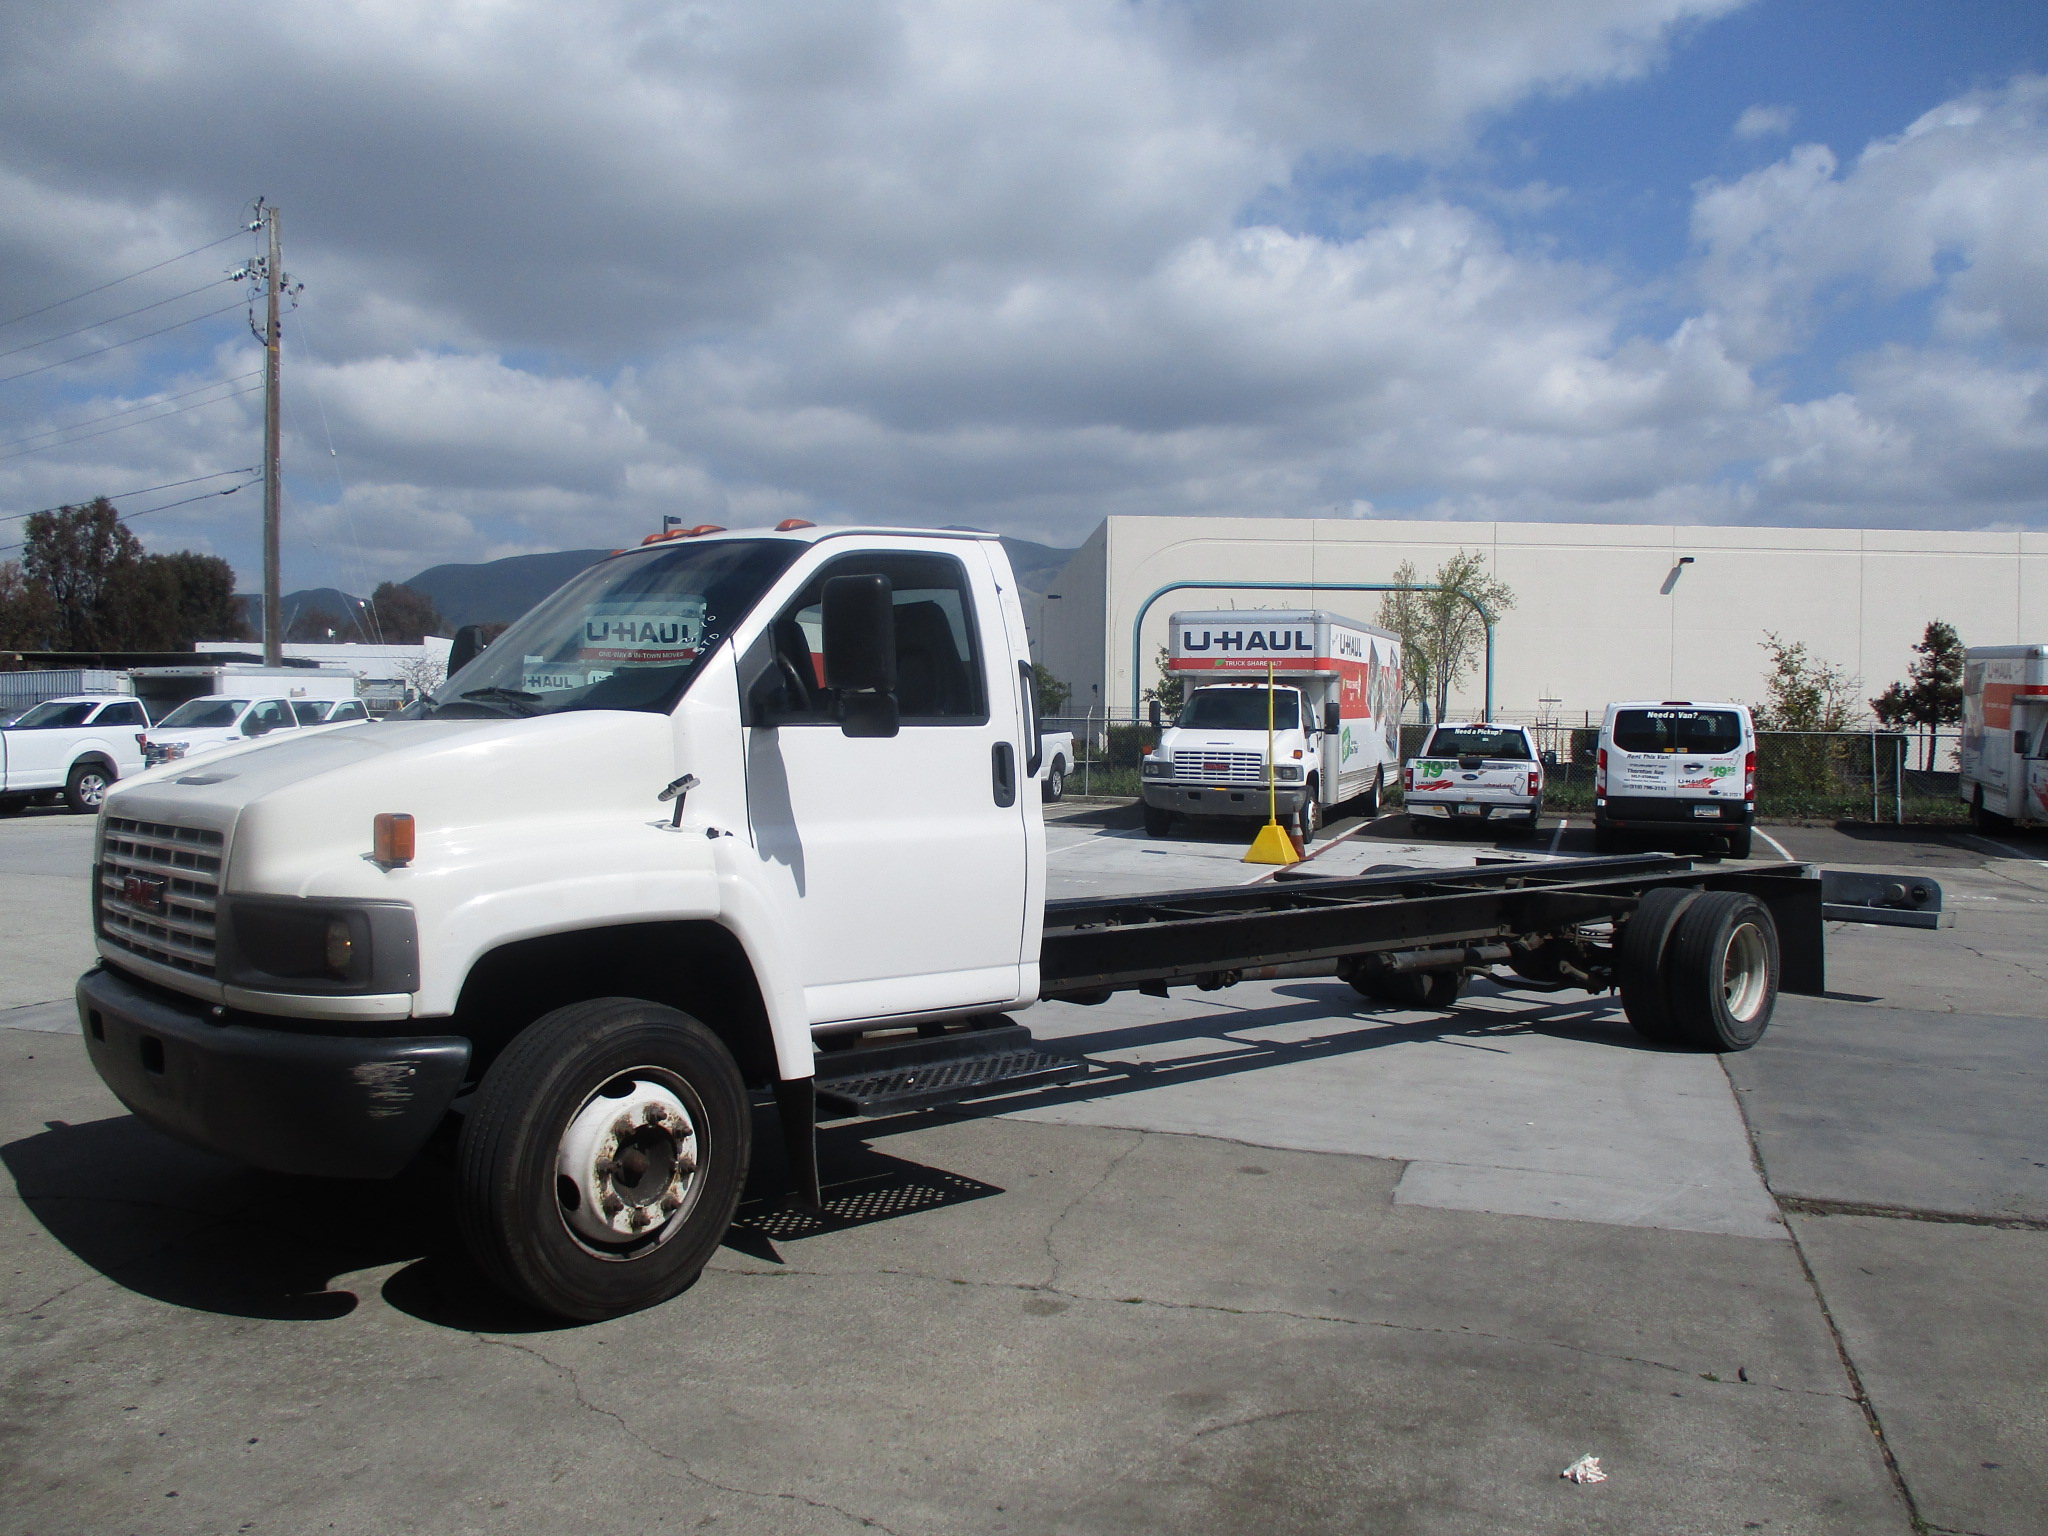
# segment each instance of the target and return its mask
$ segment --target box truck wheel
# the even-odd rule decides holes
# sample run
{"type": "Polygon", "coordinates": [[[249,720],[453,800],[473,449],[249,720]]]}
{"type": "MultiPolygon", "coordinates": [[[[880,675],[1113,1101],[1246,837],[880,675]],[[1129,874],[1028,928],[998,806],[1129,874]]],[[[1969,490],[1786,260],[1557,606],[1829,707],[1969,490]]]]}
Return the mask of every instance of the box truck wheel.
{"type": "Polygon", "coordinates": [[[1988,831],[1999,830],[2005,827],[2007,823],[2006,818],[1988,810],[1985,805],[1982,785],[1975,788],[1970,808],[1970,823],[1977,831],[1988,831]]]}
{"type": "Polygon", "coordinates": [[[1321,824],[1321,811],[1318,782],[1312,778],[1307,783],[1301,805],[1290,819],[1293,828],[1304,845],[1310,843],[1321,824]]]}
{"type": "Polygon", "coordinates": [[[69,774],[63,794],[65,804],[75,813],[92,814],[98,811],[114,778],[114,773],[101,762],[85,761],[74,766],[69,774]]]}
{"type": "Polygon", "coordinates": [[[1624,1012],[1632,1028],[1642,1037],[1663,1044],[1686,1044],[1680,1026],[1673,1016],[1667,993],[1666,959],[1674,932],[1683,913],[1700,898],[1698,890],[1662,887],[1647,892],[1623,929],[1618,946],[1616,971],[1624,1012]]]}
{"type": "Polygon", "coordinates": [[[1146,805],[1144,809],[1144,828],[1147,836],[1153,838],[1163,838],[1169,834],[1173,820],[1173,814],[1170,810],[1146,805]]]}
{"type": "Polygon", "coordinates": [[[1767,907],[1755,897],[1740,892],[1718,891],[1703,893],[1681,912],[1665,958],[1665,984],[1670,1017],[1685,1043],[1718,1053],[1743,1050],[1753,1046],[1769,1026],[1778,990],[1781,952],[1775,923],[1767,907]]]}
{"type": "Polygon", "coordinates": [[[1358,811],[1363,817],[1370,819],[1377,816],[1380,811],[1384,786],[1384,767],[1376,769],[1372,786],[1360,800],[1358,811]]]}
{"type": "Polygon", "coordinates": [[[458,1145],[458,1219],[468,1248],[488,1276],[512,1296],[554,1315],[590,1322],[656,1305],[691,1285],[724,1236],[743,1187],[750,1153],[751,1118],[744,1084],[728,1050],[707,1027],[680,1011],[638,999],[608,998],[574,1004],[545,1015],[521,1033],[483,1076],[458,1145]]]}

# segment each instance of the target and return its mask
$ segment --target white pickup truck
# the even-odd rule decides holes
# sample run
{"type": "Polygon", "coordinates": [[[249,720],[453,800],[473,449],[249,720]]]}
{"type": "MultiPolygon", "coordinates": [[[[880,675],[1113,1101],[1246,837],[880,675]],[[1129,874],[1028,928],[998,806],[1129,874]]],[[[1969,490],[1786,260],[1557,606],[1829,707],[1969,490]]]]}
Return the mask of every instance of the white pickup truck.
{"type": "Polygon", "coordinates": [[[0,814],[17,814],[39,798],[59,798],[76,813],[96,812],[108,788],[117,780],[143,770],[142,737],[149,725],[142,704],[132,697],[113,695],[76,695],[45,700],[24,711],[0,733],[0,814]]]}
{"type": "Polygon", "coordinates": [[[799,1199],[819,1203],[818,1114],[880,1114],[1066,1080],[1094,1068],[1040,1046],[1004,1010],[1277,976],[1338,975],[1371,1000],[1453,1002],[1463,978],[1505,963],[1552,986],[1620,987],[1638,1031],[1704,1050],[1744,1049],[1765,1031],[1777,991],[1825,989],[1821,882],[1798,864],[1723,870],[1664,855],[1234,886],[1157,898],[1047,900],[1038,723],[1017,581],[993,536],[788,524],[771,531],[694,530],[622,552],[581,573],[481,651],[460,642],[445,687],[383,725],[291,730],[122,780],[105,799],[95,846],[93,919],[100,962],[77,986],[85,1048],[103,1080],[145,1124],[244,1163],[294,1175],[390,1177],[433,1143],[455,1158],[448,1217],[493,1283],[534,1306],[579,1319],[651,1306],[686,1287],[724,1237],[749,1170],[753,1103],[773,1100],[799,1199]]]}
{"type": "Polygon", "coordinates": [[[1481,722],[1444,722],[1434,728],[1421,753],[1403,768],[1404,801],[1411,824],[1418,829],[1435,826],[1515,824],[1532,835],[1540,818],[1546,775],[1532,734],[1526,726],[1481,722]]]}

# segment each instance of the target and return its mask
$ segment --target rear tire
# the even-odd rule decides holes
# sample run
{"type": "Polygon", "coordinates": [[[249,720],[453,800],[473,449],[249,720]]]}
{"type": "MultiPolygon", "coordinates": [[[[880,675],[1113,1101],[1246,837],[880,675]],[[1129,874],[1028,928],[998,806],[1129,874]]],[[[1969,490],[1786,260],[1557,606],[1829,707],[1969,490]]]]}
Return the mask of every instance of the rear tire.
{"type": "Polygon", "coordinates": [[[1774,920],[1761,900],[1740,892],[1718,891],[1702,894],[1681,913],[1665,959],[1665,994],[1672,1020],[1684,1042],[1699,1049],[1724,1053],[1750,1049],[1768,1028],[1778,991],[1780,948],[1774,920]]]}
{"type": "Polygon", "coordinates": [[[486,1073],[459,1136],[457,1214],[466,1244],[481,1268],[503,1291],[543,1311],[579,1321],[594,1321],[654,1306],[690,1286],[725,1235],[745,1180],[750,1153],[751,1116],[744,1084],[726,1046],[705,1025],[676,1010],[636,998],[608,998],[577,1003],[545,1015],[518,1036],[486,1073]]]}
{"type": "Polygon", "coordinates": [[[1981,832],[2001,830],[2006,826],[2006,818],[1988,810],[1985,806],[1982,787],[1978,786],[1975,790],[1970,810],[1970,820],[1973,828],[1981,832]]]}
{"type": "Polygon", "coordinates": [[[1056,759],[1049,767],[1042,785],[1042,797],[1045,802],[1054,803],[1061,801],[1064,795],[1065,772],[1062,764],[1056,759]]]}
{"type": "Polygon", "coordinates": [[[1169,835],[1174,817],[1171,811],[1147,805],[1144,809],[1144,831],[1149,838],[1163,838],[1169,835]]]}
{"type": "Polygon", "coordinates": [[[1611,855],[1624,852],[1623,835],[1615,829],[1595,823],[1593,842],[1596,854],[1611,855]]]}
{"type": "Polygon", "coordinates": [[[98,763],[79,763],[72,768],[63,792],[64,803],[76,814],[97,814],[115,777],[112,771],[98,763]]]}
{"type": "Polygon", "coordinates": [[[1699,891],[1662,886],[1645,894],[1622,933],[1617,956],[1617,977],[1624,1010],[1631,1027],[1642,1037],[1660,1044],[1674,1045],[1688,1043],[1684,1030],[1672,1014],[1666,982],[1666,959],[1674,931],[1683,915],[1699,898],[1699,891]]]}
{"type": "Polygon", "coordinates": [[[1745,827],[1732,832],[1727,835],[1729,857],[1736,859],[1748,859],[1751,855],[1753,844],[1753,830],[1745,827]]]}
{"type": "Polygon", "coordinates": [[[1380,813],[1384,784],[1384,769],[1376,769],[1372,787],[1359,800],[1357,808],[1359,814],[1368,819],[1374,818],[1380,813]]]}

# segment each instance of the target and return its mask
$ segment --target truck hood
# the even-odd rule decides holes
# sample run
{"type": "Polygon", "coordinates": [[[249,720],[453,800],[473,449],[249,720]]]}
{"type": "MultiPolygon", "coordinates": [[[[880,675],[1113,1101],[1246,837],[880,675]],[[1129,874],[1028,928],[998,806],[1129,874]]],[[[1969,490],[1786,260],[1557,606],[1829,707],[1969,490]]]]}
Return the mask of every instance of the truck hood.
{"type": "Polygon", "coordinates": [[[256,743],[162,766],[116,786],[106,801],[107,816],[212,828],[230,836],[228,887],[248,893],[259,888],[243,877],[260,875],[260,890],[280,894],[381,894],[391,873],[368,861],[374,816],[385,811],[414,816],[420,851],[413,878],[460,860],[479,842],[479,830],[521,820],[557,832],[593,818],[615,825],[621,812],[649,816],[675,759],[673,721],[663,714],[587,711],[521,719],[394,722],[309,729],[291,739],[256,743]]]}

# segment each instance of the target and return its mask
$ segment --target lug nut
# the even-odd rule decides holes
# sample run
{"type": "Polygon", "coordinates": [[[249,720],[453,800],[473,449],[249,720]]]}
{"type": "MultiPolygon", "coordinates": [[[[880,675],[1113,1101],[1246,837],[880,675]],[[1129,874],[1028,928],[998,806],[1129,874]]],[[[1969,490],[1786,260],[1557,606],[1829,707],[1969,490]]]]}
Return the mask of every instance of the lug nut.
{"type": "Polygon", "coordinates": [[[636,1232],[645,1228],[648,1223],[649,1217],[644,1207],[635,1207],[628,1218],[628,1225],[636,1232]]]}
{"type": "Polygon", "coordinates": [[[616,1215],[624,1206],[623,1200],[615,1193],[608,1191],[603,1196],[600,1203],[607,1215],[616,1215]]]}

